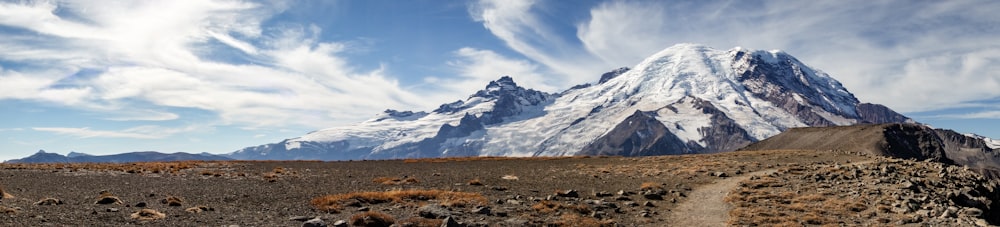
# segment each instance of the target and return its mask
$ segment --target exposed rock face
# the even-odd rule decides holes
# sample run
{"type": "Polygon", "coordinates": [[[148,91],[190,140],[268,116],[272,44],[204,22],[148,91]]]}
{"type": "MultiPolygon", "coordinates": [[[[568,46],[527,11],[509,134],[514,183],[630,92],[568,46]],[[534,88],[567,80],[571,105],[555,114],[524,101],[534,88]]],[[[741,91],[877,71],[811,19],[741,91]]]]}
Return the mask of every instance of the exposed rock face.
{"type": "Polygon", "coordinates": [[[880,104],[864,103],[857,104],[857,112],[862,123],[876,124],[891,123],[915,123],[913,120],[894,111],[880,104]]]}
{"type": "Polygon", "coordinates": [[[967,136],[950,130],[942,129],[933,130],[945,145],[945,152],[949,158],[953,160],[958,164],[975,168],[980,170],[983,174],[993,178],[1000,178],[1000,149],[992,149],[986,145],[982,139],[967,136]]]}
{"type": "Polygon", "coordinates": [[[581,151],[580,154],[585,155],[606,155],[639,156],[691,153],[682,141],[673,134],[659,121],[655,119],[655,113],[645,113],[637,110],[632,116],[628,117],[607,134],[599,138],[581,151]]]}
{"type": "Polygon", "coordinates": [[[622,67],[612,71],[602,74],[598,82],[599,84],[605,82],[622,74],[631,69],[627,67],[622,67]]]}
{"type": "Polygon", "coordinates": [[[735,68],[737,75],[737,80],[743,84],[750,93],[757,97],[768,101],[796,116],[807,125],[814,126],[829,126],[838,125],[818,113],[825,112],[843,114],[849,117],[857,117],[854,107],[859,102],[854,96],[845,90],[824,90],[818,88],[842,88],[838,81],[808,75],[817,73],[799,64],[772,64],[771,62],[797,62],[799,61],[785,54],[773,55],[774,60],[765,56],[744,51],[738,51],[735,56],[737,63],[735,68]]]}

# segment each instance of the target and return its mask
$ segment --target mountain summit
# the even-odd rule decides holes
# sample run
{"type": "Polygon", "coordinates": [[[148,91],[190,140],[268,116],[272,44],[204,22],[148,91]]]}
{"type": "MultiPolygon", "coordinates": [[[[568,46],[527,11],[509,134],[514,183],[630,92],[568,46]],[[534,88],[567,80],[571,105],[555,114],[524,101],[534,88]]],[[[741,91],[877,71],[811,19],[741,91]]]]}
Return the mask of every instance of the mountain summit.
{"type": "Polygon", "coordinates": [[[881,105],[862,103],[836,80],[821,71],[811,68],[783,51],[765,51],[736,48],[724,51],[697,44],[678,44],[657,53],[631,68],[620,68],[603,75],[598,83],[577,86],[556,95],[520,87],[508,76],[502,77],[465,99],[442,105],[431,113],[389,110],[372,119],[355,125],[324,129],[278,143],[246,148],[232,153],[231,157],[242,159],[312,159],[327,160],[403,158],[461,156],[659,155],[730,151],[794,127],[848,125],[864,123],[912,122],[912,120],[881,105]]]}

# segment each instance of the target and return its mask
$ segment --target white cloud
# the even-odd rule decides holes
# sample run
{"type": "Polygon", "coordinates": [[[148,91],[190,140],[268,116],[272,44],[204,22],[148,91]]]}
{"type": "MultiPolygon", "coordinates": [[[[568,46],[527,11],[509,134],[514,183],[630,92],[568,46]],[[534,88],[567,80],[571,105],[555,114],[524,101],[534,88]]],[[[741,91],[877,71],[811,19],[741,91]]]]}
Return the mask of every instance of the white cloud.
{"type": "Polygon", "coordinates": [[[489,31],[503,41],[507,46],[532,60],[541,63],[551,70],[551,75],[558,77],[550,80],[562,82],[549,85],[561,87],[567,84],[579,84],[590,82],[602,72],[610,70],[614,67],[607,67],[602,64],[590,64],[599,63],[597,59],[590,55],[584,50],[574,47],[569,41],[552,31],[546,21],[542,20],[534,9],[539,4],[532,0],[482,0],[470,5],[470,12],[474,20],[481,22],[489,31]]]}
{"type": "MultiPolygon", "coordinates": [[[[280,125],[325,126],[355,122],[388,107],[402,108],[433,106],[400,87],[397,81],[385,75],[383,69],[364,71],[353,68],[341,54],[347,46],[337,42],[322,42],[317,39],[322,31],[317,26],[289,24],[263,29],[261,24],[286,7],[281,2],[274,5],[227,0],[188,2],[160,1],[123,2],[119,1],[0,3],[0,25],[28,31],[0,40],[0,59],[24,65],[29,68],[0,71],[0,99],[42,100],[92,111],[104,112],[109,120],[161,121],[182,118],[169,108],[195,108],[216,113],[224,124],[235,124],[249,128],[280,125]],[[199,55],[215,51],[232,52],[229,48],[237,50],[256,64],[237,64],[206,59],[199,55]],[[97,75],[82,77],[74,74],[86,69],[99,71],[97,75]],[[53,65],[58,67],[50,72],[33,70],[53,65]]],[[[39,128],[59,133],[113,137],[146,138],[142,133],[98,131],[82,128],[39,128]]]]}
{"type": "Polygon", "coordinates": [[[603,60],[606,65],[630,66],[636,64],[648,56],[660,50],[653,47],[659,46],[663,48],[673,44],[667,42],[668,37],[665,24],[667,15],[663,13],[665,9],[660,5],[649,3],[631,3],[620,1],[614,1],[597,6],[590,11],[591,17],[590,22],[577,24],[577,35],[581,41],[584,48],[591,54],[603,60]]]}
{"type": "MultiPolygon", "coordinates": [[[[547,15],[534,9],[541,3],[530,1],[498,1],[482,0],[470,6],[470,14],[512,49],[540,65],[539,71],[551,70],[560,74],[584,79],[570,79],[565,81],[593,81],[596,73],[624,64],[632,65],[651,54],[677,43],[703,43],[723,50],[738,46],[757,49],[784,49],[808,64],[827,72],[840,81],[863,101],[885,104],[899,111],[908,112],[946,109],[1000,96],[1000,76],[997,72],[1000,29],[1000,15],[989,9],[1000,8],[1000,1],[947,1],[931,2],[885,1],[814,2],[810,1],[699,1],[695,2],[611,1],[599,4],[590,10],[590,17],[576,23],[576,37],[554,36],[553,26],[539,19],[547,15]],[[589,72],[579,73],[568,66],[582,66],[589,72]]],[[[576,83],[552,84],[566,88],[576,83]]]]}
{"type": "Polygon", "coordinates": [[[46,132],[50,132],[58,134],[75,136],[81,138],[119,138],[142,139],[159,139],[166,138],[178,133],[193,131],[199,127],[169,128],[148,125],[130,128],[119,131],[98,130],[94,130],[87,128],[47,127],[38,127],[32,128],[32,130],[46,132]]]}

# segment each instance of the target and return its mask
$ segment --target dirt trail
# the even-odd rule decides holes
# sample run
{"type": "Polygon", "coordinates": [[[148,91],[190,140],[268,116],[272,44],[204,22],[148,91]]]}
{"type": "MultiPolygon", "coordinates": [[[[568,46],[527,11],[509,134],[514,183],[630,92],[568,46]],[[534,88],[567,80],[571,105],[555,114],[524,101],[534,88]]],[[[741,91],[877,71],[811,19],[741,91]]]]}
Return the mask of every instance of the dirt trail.
{"type": "MultiPolygon", "coordinates": [[[[683,201],[671,212],[670,217],[671,226],[726,226],[729,218],[729,211],[733,208],[731,203],[723,201],[725,197],[738,186],[740,182],[747,180],[754,176],[763,176],[773,173],[778,169],[768,169],[745,174],[735,177],[723,178],[713,183],[696,188],[689,193],[686,200],[683,201]]],[[[874,159],[860,162],[853,162],[849,165],[861,165],[874,162],[874,159]]]]}
{"type": "Polygon", "coordinates": [[[760,176],[769,174],[775,172],[775,169],[769,169],[741,175],[737,177],[730,177],[721,179],[713,183],[696,188],[689,193],[686,199],[682,202],[672,211],[669,219],[672,226],[725,226],[729,217],[729,210],[733,208],[730,203],[723,201],[729,192],[735,189],[741,181],[747,180],[753,176],[760,176]]]}

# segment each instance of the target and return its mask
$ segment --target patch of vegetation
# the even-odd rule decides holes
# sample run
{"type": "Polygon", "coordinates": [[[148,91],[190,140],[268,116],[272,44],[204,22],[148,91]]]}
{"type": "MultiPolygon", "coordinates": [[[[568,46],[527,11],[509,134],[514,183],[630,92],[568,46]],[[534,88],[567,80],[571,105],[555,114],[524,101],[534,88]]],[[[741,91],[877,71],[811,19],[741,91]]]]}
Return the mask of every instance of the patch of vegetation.
{"type": "Polygon", "coordinates": [[[131,218],[134,219],[146,221],[162,219],[166,217],[166,215],[165,214],[155,210],[151,209],[143,209],[131,214],[131,218]]]}
{"type": "MultiPolygon", "coordinates": [[[[483,205],[487,204],[487,199],[479,193],[459,192],[439,190],[392,190],[394,191],[375,192],[371,191],[365,192],[357,192],[329,195],[312,199],[310,203],[317,209],[328,212],[340,212],[347,203],[358,203],[377,204],[390,202],[395,203],[408,204],[412,204],[417,201],[437,200],[441,205],[452,207],[465,207],[483,205]]],[[[357,206],[361,204],[349,204],[357,206]]]]}
{"type": "Polygon", "coordinates": [[[399,177],[378,177],[373,179],[373,183],[378,183],[386,185],[393,185],[410,184],[417,183],[420,181],[415,178],[409,177],[410,176],[405,176],[401,178],[399,177]]]}

